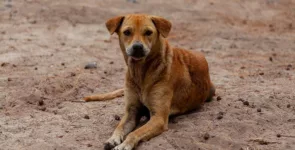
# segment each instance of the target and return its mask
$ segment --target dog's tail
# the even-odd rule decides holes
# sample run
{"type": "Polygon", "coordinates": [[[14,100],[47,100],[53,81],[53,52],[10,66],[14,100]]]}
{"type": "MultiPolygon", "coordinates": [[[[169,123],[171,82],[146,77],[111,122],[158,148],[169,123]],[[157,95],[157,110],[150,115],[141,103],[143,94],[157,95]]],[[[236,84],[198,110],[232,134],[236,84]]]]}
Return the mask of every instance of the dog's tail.
{"type": "Polygon", "coordinates": [[[215,92],[216,92],[215,86],[211,83],[210,85],[210,89],[208,99],[207,97],[206,102],[208,102],[212,101],[213,96],[215,96],[215,92]]]}
{"type": "Polygon", "coordinates": [[[94,95],[86,97],[84,97],[84,99],[86,102],[93,101],[103,101],[110,100],[115,98],[124,96],[124,89],[119,89],[117,90],[116,90],[112,92],[101,94],[94,95]]]}

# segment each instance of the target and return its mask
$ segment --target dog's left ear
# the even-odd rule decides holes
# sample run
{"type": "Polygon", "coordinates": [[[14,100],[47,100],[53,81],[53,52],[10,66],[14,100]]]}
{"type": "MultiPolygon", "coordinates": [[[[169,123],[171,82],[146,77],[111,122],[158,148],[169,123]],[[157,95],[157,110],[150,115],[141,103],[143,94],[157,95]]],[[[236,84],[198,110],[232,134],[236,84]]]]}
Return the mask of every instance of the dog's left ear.
{"type": "Polygon", "coordinates": [[[170,22],[170,21],[167,20],[161,17],[155,16],[151,16],[151,19],[155,25],[157,29],[160,33],[162,36],[166,38],[168,35],[170,31],[172,26],[170,22]]]}
{"type": "Polygon", "coordinates": [[[115,32],[117,32],[119,29],[124,19],[124,16],[118,16],[113,18],[112,18],[108,20],[105,24],[107,28],[111,35],[115,32]]]}

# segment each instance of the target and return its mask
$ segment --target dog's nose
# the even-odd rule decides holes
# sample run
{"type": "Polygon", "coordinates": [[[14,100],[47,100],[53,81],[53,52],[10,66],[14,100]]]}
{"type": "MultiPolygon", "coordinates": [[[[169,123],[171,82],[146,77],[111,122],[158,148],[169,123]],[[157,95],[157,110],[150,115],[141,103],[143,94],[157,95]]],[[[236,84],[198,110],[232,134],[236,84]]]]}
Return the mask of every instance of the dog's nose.
{"type": "Polygon", "coordinates": [[[143,44],[139,43],[137,43],[133,44],[133,47],[132,47],[134,51],[142,51],[143,49],[143,44]]]}
{"type": "Polygon", "coordinates": [[[139,43],[134,43],[132,47],[132,52],[131,50],[130,56],[138,58],[144,57],[145,55],[144,48],[143,44],[139,43]]]}

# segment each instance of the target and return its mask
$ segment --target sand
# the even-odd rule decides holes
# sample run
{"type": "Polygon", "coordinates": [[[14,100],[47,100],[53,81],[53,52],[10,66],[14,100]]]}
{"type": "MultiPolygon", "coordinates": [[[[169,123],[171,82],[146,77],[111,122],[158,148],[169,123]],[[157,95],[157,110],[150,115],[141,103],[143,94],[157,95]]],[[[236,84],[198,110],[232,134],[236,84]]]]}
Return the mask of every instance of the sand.
{"type": "Polygon", "coordinates": [[[0,1],[0,150],[95,150],[103,148],[103,142],[109,138],[123,113],[124,104],[121,97],[111,101],[86,103],[81,102],[83,96],[110,91],[123,87],[125,66],[116,35],[110,36],[103,23],[109,18],[118,15],[133,13],[145,13],[159,15],[171,20],[173,27],[168,39],[172,45],[204,53],[209,63],[211,78],[217,89],[217,93],[212,102],[205,104],[200,110],[171,119],[169,125],[169,130],[147,142],[140,143],[137,150],[211,150],[215,149],[228,150],[280,150],[295,149],[295,2],[291,0],[229,0],[223,1],[211,0],[207,1],[195,0],[139,0],[135,3],[119,0],[14,0],[0,1]],[[83,69],[88,62],[97,62],[97,69],[83,69]]]}

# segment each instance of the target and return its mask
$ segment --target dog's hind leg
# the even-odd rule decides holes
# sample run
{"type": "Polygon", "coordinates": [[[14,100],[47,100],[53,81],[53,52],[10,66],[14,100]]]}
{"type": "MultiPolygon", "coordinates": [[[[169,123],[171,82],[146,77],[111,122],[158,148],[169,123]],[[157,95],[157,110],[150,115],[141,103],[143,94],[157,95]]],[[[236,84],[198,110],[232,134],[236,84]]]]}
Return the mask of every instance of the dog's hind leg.
{"type": "Polygon", "coordinates": [[[87,102],[92,101],[101,101],[110,100],[115,98],[124,96],[124,89],[119,89],[117,90],[116,90],[112,92],[101,94],[93,95],[85,97],[84,96],[84,100],[87,102]]]}

